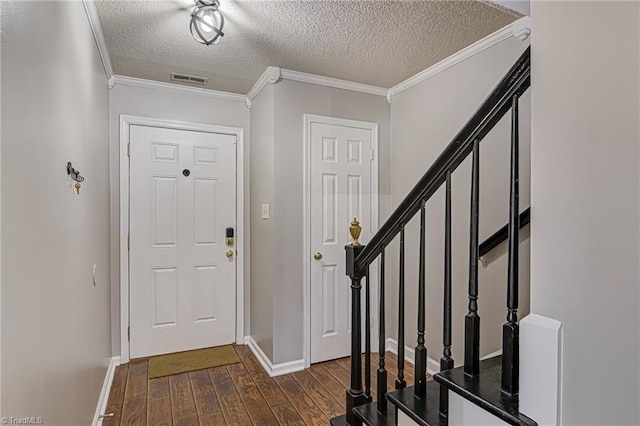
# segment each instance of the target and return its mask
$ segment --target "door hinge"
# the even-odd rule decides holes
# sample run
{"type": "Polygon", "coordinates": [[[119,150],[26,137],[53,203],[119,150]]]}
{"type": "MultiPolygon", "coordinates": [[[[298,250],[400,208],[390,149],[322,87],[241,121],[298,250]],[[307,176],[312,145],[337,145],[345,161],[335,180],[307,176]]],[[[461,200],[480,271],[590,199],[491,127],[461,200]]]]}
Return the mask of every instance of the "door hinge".
{"type": "Polygon", "coordinates": [[[128,342],[129,340],[130,342],[130,326],[128,326],[127,331],[128,342]]]}
{"type": "Polygon", "coordinates": [[[129,142],[127,145],[127,156],[130,157],[131,153],[131,146],[129,142]]]}
{"type": "Polygon", "coordinates": [[[130,249],[130,234],[128,234],[127,237],[127,248],[130,249]]]}
{"type": "Polygon", "coordinates": [[[374,158],[374,151],[372,150],[370,150],[370,160],[373,160],[374,158]]]}

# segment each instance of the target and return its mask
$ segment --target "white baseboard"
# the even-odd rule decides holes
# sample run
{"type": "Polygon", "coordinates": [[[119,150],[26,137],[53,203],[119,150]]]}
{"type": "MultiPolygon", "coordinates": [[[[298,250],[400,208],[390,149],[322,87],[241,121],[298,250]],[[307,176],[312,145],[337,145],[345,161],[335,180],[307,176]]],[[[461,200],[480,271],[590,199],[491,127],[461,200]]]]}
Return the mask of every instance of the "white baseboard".
{"type": "Polygon", "coordinates": [[[117,365],[118,367],[121,363],[121,359],[120,356],[115,356],[110,359],[100,395],[94,416],[92,424],[94,426],[102,426],[102,420],[99,416],[105,412],[108,403],[108,399],[114,376],[117,365]]]}
{"type": "MultiPolygon", "coordinates": [[[[436,374],[440,372],[440,366],[439,361],[427,356],[427,372],[432,375],[436,374]]],[[[389,351],[397,355],[397,340],[392,338],[387,338],[385,346],[387,351],[389,351]]],[[[415,359],[414,348],[405,345],[405,360],[412,364],[415,364],[415,359]]],[[[481,358],[481,360],[489,359],[502,354],[502,350],[501,349],[486,355],[481,358]]]]}
{"type": "MultiPolygon", "coordinates": [[[[430,357],[427,357],[427,373],[433,376],[435,374],[440,373],[440,366],[438,361],[430,357]]],[[[392,338],[387,338],[385,344],[386,350],[393,353],[397,355],[397,340],[392,338]]],[[[405,345],[405,360],[412,364],[415,364],[415,355],[414,348],[405,345]]]]}
{"type": "Polygon", "coordinates": [[[270,377],[273,377],[294,372],[303,370],[305,365],[304,359],[295,360],[283,363],[273,364],[271,361],[251,336],[246,336],[244,340],[258,360],[270,377]]]}
{"type": "Polygon", "coordinates": [[[486,355],[480,358],[480,360],[484,360],[492,358],[499,355],[502,355],[502,349],[496,351],[486,355]]]}

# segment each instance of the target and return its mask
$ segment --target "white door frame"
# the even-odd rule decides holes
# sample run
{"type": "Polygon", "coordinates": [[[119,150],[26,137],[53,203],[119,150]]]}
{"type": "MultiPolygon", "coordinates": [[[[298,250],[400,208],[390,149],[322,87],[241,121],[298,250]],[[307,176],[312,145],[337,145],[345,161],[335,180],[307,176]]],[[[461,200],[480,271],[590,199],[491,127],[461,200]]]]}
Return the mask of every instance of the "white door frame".
{"type": "Polygon", "coordinates": [[[236,234],[235,238],[237,254],[236,265],[236,344],[243,344],[244,338],[244,255],[246,251],[244,243],[244,130],[240,128],[222,126],[126,115],[120,115],[120,141],[119,145],[120,153],[120,184],[119,188],[120,202],[120,238],[119,242],[120,262],[120,326],[121,362],[126,364],[130,360],[128,332],[129,322],[129,251],[127,245],[127,237],[129,233],[129,180],[130,170],[129,166],[128,145],[130,141],[130,126],[134,125],[191,131],[232,135],[236,137],[236,234]]]}
{"type": "MultiPolygon", "coordinates": [[[[305,368],[309,367],[311,363],[311,273],[311,246],[310,235],[311,225],[310,221],[311,187],[310,171],[311,167],[311,124],[315,123],[371,130],[371,148],[373,152],[371,175],[372,209],[371,213],[372,227],[374,234],[378,229],[379,212],[378,199],[378,174],[379,170],[378,151],[378,123],[373,123],[309,114],[304,114],[303,173],[303,271],[303,285],[304,341],[303,356],[305,368]]],[[[378,339],[376,331],[377,327],[374,312],[371,312],[373,316],[372,327],[372,348],[376,348],[378,339]]],[[[371,306],[377,306],[377,289],[374,284],[371,288],[371,306]]],[[[377,268],[372,265],[370,277],[377,277],[377,268]]],[[[345,223],[343,227],[348,228],[349,223],[345,223]]]]}

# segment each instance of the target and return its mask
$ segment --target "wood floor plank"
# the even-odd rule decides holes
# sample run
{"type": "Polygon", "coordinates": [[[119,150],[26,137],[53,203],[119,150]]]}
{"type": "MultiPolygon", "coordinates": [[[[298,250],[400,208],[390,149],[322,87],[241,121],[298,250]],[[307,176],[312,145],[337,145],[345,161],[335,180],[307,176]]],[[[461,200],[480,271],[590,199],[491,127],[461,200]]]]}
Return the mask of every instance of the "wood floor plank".
{"type": "Polygon", "coordinates": [[[259,388],[246,368],[243,363],[238,363],[226,366],[226,367],[245,406],[254,424],[265,425],[277,425],[279,424],[259,389],[259,388]]]}
{"type": "Polygon", "coordinates": [[[181,417],[196,413],[196,409],[188,373],[180,374],[169,376],[170,391],[171,397],[172,410],[174,418],[181,417]]]}
{"type": "Polygon", "coordinates": [[[152,399],[165,398],[170,396],[169,381],[168,375],[164,377],[162,377],[151,379],[149,379],[148,386],[148,399],[152,399]]]}
{"type": "Polygon", "coordinates": [[[232,425],[252,425],[250,418],[226,368],[223,366],[209,369],[209,373],[211,377],[213,384],[227,424],[232,425]]]}
{"type": "Polygon", "coordinates": [[[351,365],[351,361],[350,357],[348,357],[344,358],[336,359],[335,362],[339,364],[341,366],[348,371],[350,371],[351,365]]]}
{"type": "MultiPolygon", "coordinates": [[[[104,426],[133,425],[137,426],[190,425],[212,426],[237,425],[322,425],[327,426],[330,417],[344,414],[345,393],[350,383],[350,358],[314,364],[310,369],[273,378],[269,377],[248,347],[240,345],[236,347],[242,362],[222,367],[170,376],[157,379],[147,379],[147,361],[137,361],[116,368],[106,412],[114,412],[114,417],[105,419],[104,426]]],[[[372,356],[372,393],[375,393],[375,369],[378,356],[372,356]]],[[[391,366],[388,372],[390,386],[395,379],[391,366]]],[[[388,363],[395,362],[396,358],[389,356],[388,363]]]]}
{"type": "Polygon", "coordinates": [[[345,389],[348,389],[350,386],[350,376],[348,371],[346,370],[335,361],[331,361],[326,363],[320,364],[341,383],[345,386],[345,389]]]}
{"type": "Polygon", "coordinates": [[[140,395],[132,398],[126,398],[124,402],[121,425],[126,426],[141,426],[146,425],[147,419],[146,411],[147,407],[147,395],[140,395]]]}
{"type": "Polygon", "coordinates": [[[199,426],[199,422],[198,417],[196,413],[193,413],[188,415],[177,417],[176,416],[173,420],[174,426],[199,426]]]}
{"type": "Polygon", "coordinates": [[[207,369],[190,372],[189,375],[191,382],[197,413],[199,417],[221,412],[221,409],[212,381],[207,369]]]}
{"type": "Polygon", "coordinates": [[[113,413],[113,417],[106,417],[103,422],[103,426],[119,426],[121,422],[122,411],[124,400],[128,374],[129,364],[124,364],[116,367],[106,409],[104,414],[113,413]]]}
{"type": "Polygon", "coordinates": [[[173,426],[172,417],[171,398],[168,396],[163,398],[148,399],[147,412],[147,424],[150,426],[173,426]]]}
{"type": "Polygon", "coordinates": [[[271,408],[280,425],[285,426],[306,426],[306,423],[302,419],[296,410],[289,404],[284,404],[271,408]]]}
{"type": "Polygon", "coordinates": [[[199,417],[200,426],[222,426],[227,425],[223,414],[221,411],[216,413],[199,417]]]}
{"type": "Polygon", "coordinates": [[[227,365],[226,367],[234,383],[238,389],[244,385],[247,385],[255,382],[253,378],[246,367],[243,363],[238,363],[227,365]]]}
{"type": "Polygon", "coordinates": [[[347,388],[325,369],[324,366],[319,365],[316,367],[313,366],[308,369],[309,373],[320,382],[329,393],[341,404],[341,408],[344,409],[346,404],[346,392],[347,388]]]}
{"type": "Polygon", "coordinates": [[[137,361],[131,361],[129,365],[129,370],[125,394],[125,398],[128,399],[147,394],[148,376],[148,360],[139,360],[137,361]]]}
{"type": "Polygon", "coordinates": [[[326,426],[329,421],[323,412],[314,401],[314,399],[308,395],[290,375],[281,375],[274,378],[287,397],[291,401],[291,405],[295,408],[306,423],[310,425],[321,425],[326,426]]]}
{"type": "Polygon", "coordinates": [[[345,413],[341,403],[336,398],[335,400],[329,391],[310,374],[308,370],[303,370],[291,374],[292,376],[305,391],[310,396],[314,399],[314,401],[327,416],[329,418],[337,417],[345,413]]]}
{"type": "Polygon", "coordinates": [[[274,407],[280,405],[290,403],[273,378],[269,377],[263,368],[259,363],[247,345],[237,345],[236,349],[244,365],[250,373],[254,381],[257,383],[260,390],[270,407],[274,407]]]}

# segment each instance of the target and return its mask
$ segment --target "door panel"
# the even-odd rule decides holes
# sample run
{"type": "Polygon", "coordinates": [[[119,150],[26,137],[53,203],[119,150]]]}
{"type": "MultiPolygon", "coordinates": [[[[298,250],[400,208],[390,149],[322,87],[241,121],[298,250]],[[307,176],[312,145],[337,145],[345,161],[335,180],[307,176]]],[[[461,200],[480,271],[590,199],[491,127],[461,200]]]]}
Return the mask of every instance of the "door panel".
{"type": "Polygon", "coordinates": [[[349,225],[355,216],[363,225],[362,240],[366,241],[372,237],[372,199],[371,195],[372,163],[370,153],[372,149],[372,133],[370,129],[315,123],[310,124],[311,161],[310,172],[311,201],[310,212],[311,231],[310,235],[311,253],[311,363],[343,357],[350,355],[351,309],[350,280],[346,277],[344,246],[350,243],[349,225]],[[319,252],[323,257],[317,260],[312,256],[319,252]]]}
{"type": "Polygon", "coordinates": [[[236,159],[236,136],[139,126],[131,126],[130,191],[130,357],[135,358],[231,343],[235,340],[235,306],[236,288],[235,247],[226,247],[225,228],[235,227],[236,159]],[[234,250],[230,259],[225,255],[228,249],[234,250]]]}

